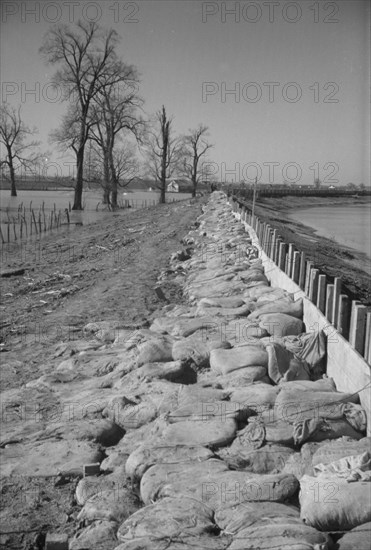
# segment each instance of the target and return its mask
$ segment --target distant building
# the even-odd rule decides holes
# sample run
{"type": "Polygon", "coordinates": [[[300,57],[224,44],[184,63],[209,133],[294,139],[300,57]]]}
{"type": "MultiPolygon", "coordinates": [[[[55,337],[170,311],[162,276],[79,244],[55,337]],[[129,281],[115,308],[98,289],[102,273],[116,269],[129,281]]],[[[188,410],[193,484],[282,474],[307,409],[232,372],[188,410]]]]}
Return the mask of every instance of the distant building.
{"type": "Polygon", "coordinates": [[[167,185],[167,191],[170,192],[179,192],[179,184],[173,180],[167,185]]]}
{"type": "Polygon", "coordinates": [[[191,193],[193,189],[193,188],[192,184],[188,181],[184,179],[172,179],[167,186],[167,191],[170,192],[187,193],[191,193]]]}

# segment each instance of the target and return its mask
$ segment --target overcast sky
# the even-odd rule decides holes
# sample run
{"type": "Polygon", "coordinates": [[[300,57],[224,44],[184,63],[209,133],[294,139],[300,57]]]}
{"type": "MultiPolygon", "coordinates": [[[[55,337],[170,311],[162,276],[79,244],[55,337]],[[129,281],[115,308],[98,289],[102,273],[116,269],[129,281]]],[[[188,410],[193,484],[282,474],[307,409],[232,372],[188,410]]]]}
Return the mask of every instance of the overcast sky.
{"type": "MultiPolygon", "coordinates": [[[[210,127],[210,141],[216,145],[210,155],[217,176],[230,181],[244,179],[251,182],[256,175],[264,182],[298,181],[308,185],[317,177],[329,184],[342,185],[349,182],[370,184],[369,169],[370,134],[369,89],[370,58],[369,45],[370,5],[369,0],[339,0],[332,2],[305,0],[289,1],[205,2],[199,0],[73,1],[3,1],[1,5],[1,65],[2,99],[14,105],[21,104],[25,123],[37,126],[45,149],[53,149],[48,143],[48,133],[57,127],[67,105],[55,101],[50,85],[55,69],[45,65],[38,52],[44,34],[54,22],[72,24],[79,19],[96,21],[105,27],[114,27],[122,38],[118,52],[124,60],[137,66],[142,78],[140,92],[144,99],[146,112],[150,115],[164,104],[169,115],[173,115],[175,132],[183,133],[202,122],[210,127]]],[[[64,160],[56,150],[48,161],[63,164],[64,160]]]]}

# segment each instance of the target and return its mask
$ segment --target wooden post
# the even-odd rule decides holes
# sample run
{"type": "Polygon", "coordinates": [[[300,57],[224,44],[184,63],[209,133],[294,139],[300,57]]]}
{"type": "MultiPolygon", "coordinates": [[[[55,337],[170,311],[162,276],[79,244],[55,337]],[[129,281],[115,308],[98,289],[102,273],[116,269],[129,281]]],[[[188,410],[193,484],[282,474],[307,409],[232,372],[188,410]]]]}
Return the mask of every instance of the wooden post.
{"type": "Polygon", "coordinates": [[[316,304],[318,309],[323,313],[325,313],[326,297],[326,275],[322,274],[320,276],[319,274],[318,285],[317,304],[316,304]]]}
{"type": "Polygon", "coordinates": [[[287,273],[290,278],[292,277],[293,259],[293,255],[295,248],[295,247],[293,243],[289,243],[288,254],[288,271],[287,273]]]}
{"type": "Polygon", "coordinates": [[[334,290],[334,286],[333,284],[329,284],[327,285],[326,296],[325,315],[329,322],[332,323],[333,321],[333,308],[334,290]]]}
{"type": "Polygon", "coordinates": [[[309,288],[309,292],[308,296],[311,301],[316,304],[317,303],[318,287],[319,269],[313,268],[312,267],[310,275],[309,288]]]}
{"type": "Polygon", "coordinates": [[[299,281],[300,267],[300,252],[298,251],[294,251],[293,256],[293,257],[292,279],[297,285],[299,281]]]}
{"type": "Polygon", "coordinates": [[[306,260],[305,253],[303,252],[301,252],[300,258],[300,262],[299,281],[299,287],[303,290],[304,290],[305,284],[305,276],[306,260]]]}
{"type": "Polygon", "coordinates": [[[371,365],[371,312],[368,312],[366,316],[366,326],[365,345],[364,359],[371,365]]]}
{"type": "Polygon", "coordinates": [[[286,253],[285,258],[285,266],[284,271],[288,276],[289,268],[289,257],[288,253],[286,253]]]}
{"type": "Polygon", "coordinates": [[[343,337],[347,339],[349,338],[350,311],[350,301],[348,296],[342,293],[339,297],[339,305],[337,325],[338,330],[343,337]]]}
{"type": "Polygon", "coordinates": [[[360,304],[353,305],[352,309],[351,330],[349,336],[349,341],[356,351],[357,351],[363,356],[365,348],[365,336],[366,324],[367,306],[360,304]]]}
{"type": "Polygon", "coordinates": [[[333,313],[333,323],[336,329],[337,327],[338,329],[337,324],[338,319],[339,299],[341,291],[341,278],[337,277],[334,280],[334,292],[333,313]]]}
{"type": "Polygon", "coordinates": [[[286,254],[287,244],[284,242],[283,241],[280,245],[279,253],[278,266],[283,272],[285,270],[285,266],[286,254]]]}
{"type": "Polygon", "coordinates": [[[276,265],[278,265],[279,259],[279,254],[280,246],[283,241],[281,237],[278,237],[276,241],[275,254],[274,261],[276,265]]]}
{"type": "Polygon", "coordinates": [[[3,245],[5,242],[1,227],[0,225],[0,234],[2,242],[3,245]]]}
{"type": "Polygon", "coordinates": [[[305,282],[305,286],[304,290],[306,295],[309,296],[309,292],[310,280],[311,270],[313,267],[313,262],[309,261],[306,261],[306,267],[305,282]]]}
{"type": "Polygon", "coordinates": [[[278,235],[278,230],[274,228],[272,238],[271,252],[270,257],[273,260],[271,261],[275,261],[276,251],[278,235]]]}

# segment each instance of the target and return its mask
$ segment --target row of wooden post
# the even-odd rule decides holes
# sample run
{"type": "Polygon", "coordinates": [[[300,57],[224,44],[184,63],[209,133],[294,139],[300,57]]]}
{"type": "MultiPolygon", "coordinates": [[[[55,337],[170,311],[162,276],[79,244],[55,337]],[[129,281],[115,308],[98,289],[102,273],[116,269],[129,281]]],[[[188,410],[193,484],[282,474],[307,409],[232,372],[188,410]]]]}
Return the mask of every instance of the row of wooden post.
{"type": "Polygon", "coordinates": [[[328,285],[326,274],[321,273],[315,266],[313,262],[307,259],[305,253],[297,250],[293,243],[285,244],[277,229],[273,229],[269,224],[252,215],[251,211],[239,202],[234,201],[234,210],[241,215],[242,220],[252,226],[264,251],[271,260],[297,284],[344,338],[348,340],[354,349],[362,355],[367,362],[371,365],[371,312],[368,307],[356,300],[351,301],[347,295],[342,292],[342,283],[340,277],[335,277],[334,282],[328,285]]]}
{"type": "MultiPolygon", "coordinates": [[[[41,207],[35,215],[35,210],[31,208],[29,214],[24,207],[23,210],[18,209],[17,216],[10,218],[7,211],[7,219],[5,235],[4,235],[0,224],[0,236],[2,244],[8,243],[12,241],[16,241],[25,237],[39,234],[60,227],[63,221],[61,209],[57,212],[55,208],[51,210],[50,214],[45,213],[45,209],[41,207]]],[[[70,222],[68,210],[66,208],[66,220],[68,224],[70,222]]]]}

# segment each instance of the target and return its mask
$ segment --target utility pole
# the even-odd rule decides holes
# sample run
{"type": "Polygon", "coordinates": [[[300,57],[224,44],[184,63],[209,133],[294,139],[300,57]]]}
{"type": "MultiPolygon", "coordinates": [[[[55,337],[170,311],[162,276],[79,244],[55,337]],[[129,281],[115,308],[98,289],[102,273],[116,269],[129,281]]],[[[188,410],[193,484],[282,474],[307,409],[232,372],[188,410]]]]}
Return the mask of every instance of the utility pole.
{"type": "Polygon", "coordinates": [[[252,213],[252,219],[251,223],[252,225],[254,224],[255,216],[255,210],[256,194],[257,180],[257,176],[255,179],[253,191],[253,196],[252,213]]]}

